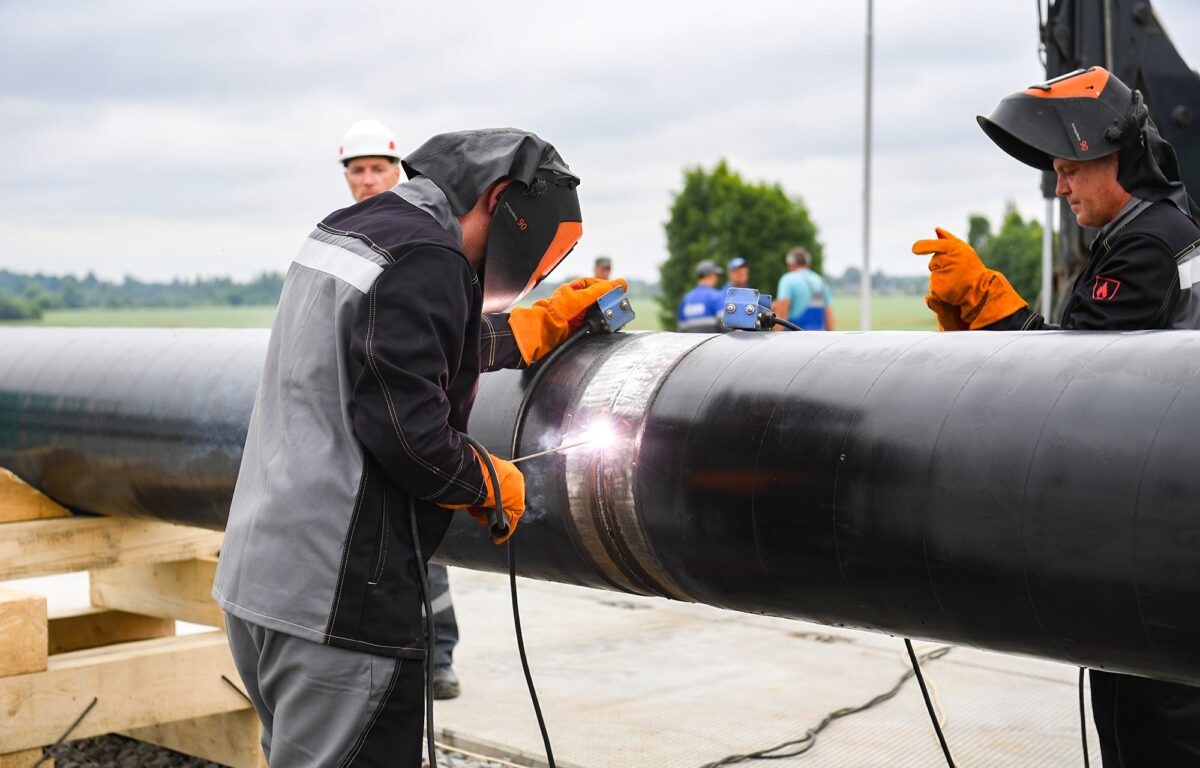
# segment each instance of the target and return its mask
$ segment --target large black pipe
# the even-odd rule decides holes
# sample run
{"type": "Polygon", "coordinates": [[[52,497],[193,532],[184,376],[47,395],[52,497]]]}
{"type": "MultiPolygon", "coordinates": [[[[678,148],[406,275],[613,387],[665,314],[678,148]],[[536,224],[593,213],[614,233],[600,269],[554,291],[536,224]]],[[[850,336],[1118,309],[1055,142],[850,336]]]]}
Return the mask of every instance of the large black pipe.
{"type": "MultiPolygon", "coordinates": [[[[618,427],[615,444],[530,461],[525,467],[529,509],[517,537],[522,573],[540,578],[677,598],[733,608],[1043,657],[1200,684],[1200,480],[1194,443],[1200,432],[1200,333],[1160,332],[1131,334],[1070,333],[621,335],[583,340],[535,371],[486,374],[472,417],[472,431],[499,455],[522,455],[556,444],[599,420],[618,427]]],[[[266,340],[265,332],[37,330],[0,331],[0,463],[79,509],[217,525],[228,500],[266,340]]],[[[503,551],[487,543],[482,527],[457,521],[437,555],[444,562],[491,570],[504,568],[503,551]]]]}

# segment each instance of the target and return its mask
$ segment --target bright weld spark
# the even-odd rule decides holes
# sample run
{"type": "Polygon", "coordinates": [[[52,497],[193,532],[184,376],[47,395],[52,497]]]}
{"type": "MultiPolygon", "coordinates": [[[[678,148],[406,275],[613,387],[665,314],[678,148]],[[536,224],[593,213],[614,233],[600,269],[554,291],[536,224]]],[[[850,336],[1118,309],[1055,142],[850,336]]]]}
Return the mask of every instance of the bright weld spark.
{"type": "Polygon", "coordinates": [[[580,439],[562,443],[558,447],[538,452],[514,459],[511,463],[516,464],[531,459],[562,452],[587,445],[602,449],[613,442],[615,438],[615,433],[611,425],[606,420],[594,423],[583,432],[580,439]]]}

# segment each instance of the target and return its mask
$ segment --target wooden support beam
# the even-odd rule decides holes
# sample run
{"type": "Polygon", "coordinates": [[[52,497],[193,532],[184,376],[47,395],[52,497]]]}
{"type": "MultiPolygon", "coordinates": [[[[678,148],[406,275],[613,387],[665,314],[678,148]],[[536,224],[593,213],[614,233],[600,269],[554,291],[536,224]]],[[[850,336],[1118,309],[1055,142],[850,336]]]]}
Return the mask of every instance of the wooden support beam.
{"type": "MultiPolygon", "coordinates": [[[[0,754],[0,768],[29,768],[43,758],[43,748],[37,748],[6,754],[0,754]]],[[[47,758],[38,768],[54,768],[55,762],[54,758],[47,758]]]]}
{"type": "Polygon", "coordinates": [[[88,648],[175,635],[175,620],[95,607],[85,607],[51,612],[49,619],[49,653],[54,655],[88,648]]]}
{"type": "Polygon", "coordinates": [[[0,587],[0,676],[15,675],[41,671],[47,669],[47,602],[45,597],[0,587]]]}
{"type": "Polygon", "coordinates": [[[0,523],[66,517],[70,516],[70,511],[53,501],[6,469],[0,467],[0,523]]]}
{"type": "Polygon", "coordinates": [[[0,580],[6,580],[140,563],[154,563],[216,556],[224,533],[166,523],[102,517],[71,517],[58,519],[6,523],[0,526],[0,580]]]}
{"type": "Polygon", "coordinates": [[[261,725],[253,709],[236,712],[217,714],[195,719],[158,724],[124,731],[123,735],[234,768],[265,768],[266,762],[261,749],[260,738],[261,725]]]}
{"type": "Polygon", "coordinates": [[[90,600],[93,605],[224,628],[224,614],[212,599],[211,594],[217,562],[216,558],[200,558],[178,562],[129,565],[90,571],[90,600]]]}
{"type": "Polygon", "coordinates": [[[212,633],[155,639],[72,652],[50,658],[46,671],[0,678],[0,751],[18,751],[53,743],[96,697],[97,704],[72,733],[72,739],[149,726],[164,721],[182,720],[250,709],[246,699],[223,680],[222,675],[238,680],[223,632],[212,633]]]}

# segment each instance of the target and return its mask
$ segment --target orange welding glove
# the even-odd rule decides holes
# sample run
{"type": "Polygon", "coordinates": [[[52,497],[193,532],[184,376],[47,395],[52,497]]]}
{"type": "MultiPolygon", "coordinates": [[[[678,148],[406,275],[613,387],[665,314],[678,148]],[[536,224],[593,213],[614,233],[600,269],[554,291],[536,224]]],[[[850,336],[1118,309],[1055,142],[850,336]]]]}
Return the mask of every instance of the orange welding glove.
{"type": "MultiPolygon", "coordinates": [[[[500,486],[503,507],[508,520],[508,533],[501,538],[492,540],[497,544],[503,543],[512,536],[525,509],[525,480],[519,469],[511,462],[489,454],[496,470],[500,486]]],[[[490,474],[485,463],[476,450],[488,495],[481,505],[459,504],[441,504],[440,506],[451,509],[466,509],[482,525],[489,525],[488,514],[495,507],[496,499],[490,474]]]]}
{"type": "Polygon", "coordinates": [[[941,228],[936,228],[938,240],[917,240],[911,249],[915,255],[933,255],[929,262],[930,276],[930,293],[935,299],[958,309],[961,319],[969,329],[974,330],[984,327],[1012,314],[1027,305],[1001,273],[986,268],[971,246],[941,228]]]}
{"type": "Polygon", "coordinates": [[[968,326],[963,320],[958,307],[945,303],[930,293],[925,295],[925,304],[936,314],[938,331],[956,331],[967,330],[968,326]]]}
{"type": "Polygon", "coordinates": [[[627,291],[627,283],[623,280],[607,281],[594,278],[582,278],[569,284],[561,286],[549,297],[535,302],[531,307],[514,309],[509,316],[509,323],[518,347],[525,362],[532,363],[543,358],[581,326],[587,310],[605,294],[617,286],[627,291]]]}

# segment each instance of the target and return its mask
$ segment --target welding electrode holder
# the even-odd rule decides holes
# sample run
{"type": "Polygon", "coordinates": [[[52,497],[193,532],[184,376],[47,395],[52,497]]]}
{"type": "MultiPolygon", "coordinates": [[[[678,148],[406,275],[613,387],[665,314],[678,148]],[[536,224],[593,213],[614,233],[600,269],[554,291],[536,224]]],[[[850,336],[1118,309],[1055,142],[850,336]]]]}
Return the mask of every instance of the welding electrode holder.
{"type": "Polygon", "coordinates": [[[507,535],[509,528],[507,515],[504,510],[499,478],[490,454],[484,446],[475,438],[466,433],[460,433],[460,436],[474,448],[483,466],[484,471],[488,473],[492,488],[495,504],[487,509],[487,515],[489,523],[489,531],[493,539],[499,539],[507,535]]]}

